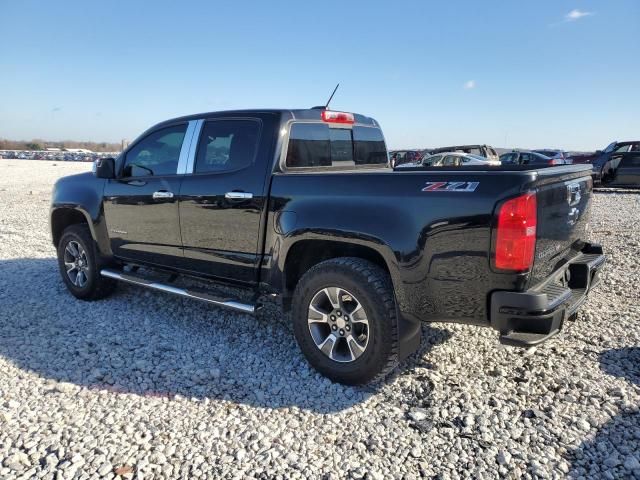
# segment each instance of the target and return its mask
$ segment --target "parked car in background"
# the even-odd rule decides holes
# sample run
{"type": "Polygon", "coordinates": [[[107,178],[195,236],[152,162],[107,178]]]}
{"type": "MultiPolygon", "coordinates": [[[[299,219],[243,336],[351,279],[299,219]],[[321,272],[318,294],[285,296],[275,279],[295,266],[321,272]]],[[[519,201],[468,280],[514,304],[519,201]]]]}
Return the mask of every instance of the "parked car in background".
{"type": "Polygon", "coordinates": [[[397,151],[390,151],[389,154],[390,165],[392,168],[403,164],[412,163],[418,163],[423,156],[423,152],[419,150],[399,150],[397,151]]]}
{"type": "Polygon", "coordinates": [[[640,186],[640,141],[616,143],[616,147],[611,151],[603,154],[593,162],[593,175],[595,184],[599,181],[604,185],[609,186],[640,186]]]}
{"type": "Polygon", "coordinates": [[[427,156],[426,156],[419,162],[401,165],[398,168],[414,167],[419,166],[439,167],[462,166],[477,166],[481,165],[486,166],[500,166],[501,164],[499,160],[490,160],[484,157],[477,155],[455,152],[446,152],[427,156]]]}
{"type": "Polygon", "coordinates": [[[502,165],[528,165],[551,166],[563,164],[565,162],[559,163],[557,159],[553,159],[539,153],[531,151],[515,151],[511,152],[505,153],[500,156],[500,161],[502,165]]]}
{"type": "Polygon", "coordinates": [[[484,157],[490,160],[499,161],[499,157],[494,148],[485,144],[481,145],[466,145],[443,147],[426,150],[430,154],[444,153],[451,152],[455,152],[471,154],[484,157]]]}
{"type": "Polygon", "coordinates": [[[553,160],[558,160],[557,164],[571,164],[572,162],[569,153],[565,151],[552,149],[538,149],[536,150],[531,150],[535,153],[538,153],[547,157],[553,160]]]}
{"type": "Polygon", "coordinates": [[[597,150],[594,152],[572,153],[571,156],[573,163],[592,163],[596,160],[601,156],[610,154],[615,152],[620,153],[624,153],[625,147],[629,145],[640,143],[640,142],[636,141],[626,141],[620,142],[615,140],[602,150],[597,150]]]}
{"type": "Polygon", "coordinates": [[[633,173],[638,167],[637,160],[640,155],[640,141],[631,141],[617,142],[612,143],[603,150],[596,152],[592,161],[592,176],[595,184],[600,183],[608,185],[626,185],[635,183],[636,185],[640,184],[637,173],[633,173]],[[634,183],[633,178],[637,178],[634,183]]]}

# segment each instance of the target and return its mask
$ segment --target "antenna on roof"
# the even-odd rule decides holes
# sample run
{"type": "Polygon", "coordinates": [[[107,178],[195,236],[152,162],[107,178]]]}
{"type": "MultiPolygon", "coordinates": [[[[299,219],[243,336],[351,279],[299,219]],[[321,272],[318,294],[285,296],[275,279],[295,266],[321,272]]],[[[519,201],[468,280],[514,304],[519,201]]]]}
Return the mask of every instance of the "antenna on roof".
{"type": "Polygon", "coordinates": [[[339,86],[339,82],[334,89],[325,106],[316,106],[312,107],[312,109],[325,110],[327,110],[331,101],[337,90],[339,86]]]}
{"type": "Polygon", "coordinates": [[[328,109],[330,103],[338,88],[340,84],[338,83],[334,89],[325,106],[325,110],[328,109]]]}

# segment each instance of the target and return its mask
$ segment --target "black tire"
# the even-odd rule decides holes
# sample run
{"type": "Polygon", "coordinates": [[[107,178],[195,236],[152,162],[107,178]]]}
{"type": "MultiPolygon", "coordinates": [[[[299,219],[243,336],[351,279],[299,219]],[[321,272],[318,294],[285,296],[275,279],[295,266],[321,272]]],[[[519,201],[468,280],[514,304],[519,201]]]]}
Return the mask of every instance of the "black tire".
{"type": "Polygon", "coordinates": [[[365,384],[383,379],[398,363],[398,332],[394,294],[392,285],[389,275],[377,265],[360,258],[343,257],[325,261],[316,265],[303,276],[296,287],[292,304],[292,317],[295,337],[303,353],[311,365],[323,375],[336,382],[351,385],[365,384]],[[310,332],[308,320],[309,306],[315,295],[323,289],[332,286],[342,288],[353,294],[364,309],[369,323],[366,347],[359,357],[347,362],[335,361],[320,350],[310,332]]]}
{"type": "Polygon", "coordinates": [[[102,268],[106,266],[106,262],[101,258],[97,250],[96,245],[86,224],[77,224],[69,226],[65,229],[59,242],[57,251],[59,268],[61,276],[67,288],[76,298],[89,301],[101,299],[111,294],[114,290],[116,286],[116,281],[101,276],[99,272],[102,268]],[[73,242],[80,245],[85,253],[83,257],[86,261],[86,268],[83,279],[86,278],[86,282],[81,285],[76,285],[67,273],[67,269],[65,265],[65,251],[70,243],[73,242]]]}

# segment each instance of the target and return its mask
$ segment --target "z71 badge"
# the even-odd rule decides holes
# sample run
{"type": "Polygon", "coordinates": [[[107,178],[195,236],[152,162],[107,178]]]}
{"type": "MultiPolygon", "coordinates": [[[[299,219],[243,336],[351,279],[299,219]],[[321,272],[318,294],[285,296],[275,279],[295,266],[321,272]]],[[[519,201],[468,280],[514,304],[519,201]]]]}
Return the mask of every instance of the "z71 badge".
{"type": "Polygon", "coordinates": [[[474,192],[478,186],[480,182],[426,182],[426,186],[421,190],[424,192],[447,191],[445,192],[474,192]]]}

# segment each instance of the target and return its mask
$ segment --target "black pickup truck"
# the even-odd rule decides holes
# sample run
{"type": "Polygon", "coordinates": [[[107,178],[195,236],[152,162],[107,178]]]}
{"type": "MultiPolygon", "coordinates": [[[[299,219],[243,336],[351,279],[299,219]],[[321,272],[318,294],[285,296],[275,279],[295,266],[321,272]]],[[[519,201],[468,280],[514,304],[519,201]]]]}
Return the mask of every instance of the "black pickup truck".
{"type": "Polygon", "coordinates": [[[572,165],[544,168],[527,166],[479,167],[415,167],[394,173],[389,167],[386,146],[378,122],[366,116],[323,109],[227,111],[188,116],[160,123],[143,133],[116,159],[97,160],[93,172],[62,178],[54,186],[50,222],[62,278],[71,293],[82,300],[105,298],[119,280],[251,314],[267,301],[278,301],[290,312],[295,336],[303,353],[318,371],[336,381],[356,385],[381,378],[420,344],[421,322],[458,322],[495,328],[503,344],[532,347],[559,332],[598,281],[598,272],[605,259],[601,247],[585,238],[592,190],[591,166],[572,165]],[[219,283],[241,287],[233,298],[221,293],[219,283]]]}

